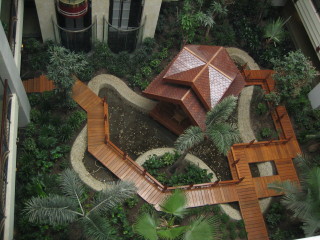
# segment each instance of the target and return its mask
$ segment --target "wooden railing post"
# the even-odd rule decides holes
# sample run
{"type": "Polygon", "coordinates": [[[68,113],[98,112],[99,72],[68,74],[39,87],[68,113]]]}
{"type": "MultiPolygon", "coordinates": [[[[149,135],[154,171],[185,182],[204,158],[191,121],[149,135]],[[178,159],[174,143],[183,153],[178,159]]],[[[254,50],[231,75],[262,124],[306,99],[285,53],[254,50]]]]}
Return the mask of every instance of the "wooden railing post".
{"type": "Polygon", "coordinates": [[[216,180],[213,185],[214,186],[218,185],[220,181],[221,180],[216,180]]]}
{"type": "Polygon", "coordinates": [[[240,160],[240,158],[238,159],[232,163],[232,166],[235,166],[240,160]]]}
{"type": "Polygon", "coordinates": [[[166,184],[162,190],[162,192],[165,192],[166,191],[168,187],[167,188],[166,184]]]}
{"type": "Polygon", "coordinates": [[[248,143],[246,147],[247,148],[249,148],[252,144],[253,146],[253,144],[255,141],[255,139],[254,139],[248,143]]]}
{"type": "Polygon", "coordinates": [[[238,182],[238,183],[242,182],[245,178],[246,177],[241,177],[238,182]]]}
{"type": "Polygon", "coordinates": [[[284,139],[287,140],[282,143],[284,144],[288,142],[292,139],[292,136],[289,136],[291,137],[284,139]]]}
{"type": "Polygon", "coordinates": [[[187,189],[190,190],[193,186],[195,184],[190,184],[187,189]]]}
{"type": "Polygon", "coordinates": [[[123,154],[123,159],[124,161],[127,157],[127,153],[125,151],[123,154]]]}
{"type": "Polygon", "coordinates": [[[142,176],[145,176],[147,171],[145,168],[142,173],[142,176]]]}
{"type": "Polygon", "coordinates": [[[108,136],[105,136],[104,142],[107,146],[108,144],[108,140],[109,142],[108,136]]]}

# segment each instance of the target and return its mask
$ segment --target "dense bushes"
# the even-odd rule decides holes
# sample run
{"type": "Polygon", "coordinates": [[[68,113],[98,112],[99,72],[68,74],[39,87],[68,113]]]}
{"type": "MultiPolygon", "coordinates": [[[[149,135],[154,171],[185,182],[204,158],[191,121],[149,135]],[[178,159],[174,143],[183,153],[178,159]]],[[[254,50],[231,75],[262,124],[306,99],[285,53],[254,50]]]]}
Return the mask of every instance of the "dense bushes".
{"type": "Polygon", "coordinates": [[[148,158],[143,165],[144,168],[161,183],[168,186],[176,186],[183,185],[196,184],[210,182],[213,175],[212,173],[207,174],[207,170],[202,169],[192,163],[188,163],[183,173],[178,174],[174,174],[169,178],[166,171],[166,167],[172,166],[177,159],[178,159],[179,155],[177,152],[171,153],[168,152],[163,155],[159,156],[153,155],[148,158]]]}
{"type": "Polygon", "coordinates": [[[148,85],[153,76],[161,72],[161,66],[162,61],[168,57],[168,48],[161,48],[157,46],[154,39],[146,38],[141,47],[131,54],[125,52],[121,52],[117,54],[112,53],[105,43],[97,43],[94,49],[94,53],[91,58],[92,66],[94,66],[95,70],[98,70],[102,68],[106,69],[110,74],[113,74],[120,78],[127,80],[131,86],[136,86],[141,89],[145,89],[148,85]]]}
{"type": "MultiPolygon", "coordinates": [[[[29,97],[32,108],[31,113],[31,122],[24,128],[19,130],[19,139],[17,159],[17,176],[16,193],[18,200],[16,206],[16,214],[21,214],[22,203],[27,199],[33,196],[46,196],[51,193],[59,191],[56,187],[56,180],[54,175],[50,175],[54,169],[58,171],[68,166],[68,162],[66,158],[70,151],[70,144],[66,144],[80,127],[86,118],[86,114],[81,110],[74,110],[74,104],[66,106],[61,99],[57,99],[57,95],[52,92],[46,92],[42,94],[30,94],[29,97]]],[[[62,226],[54,229],[50,228],[46,225],[39,225],[28,223],[23,215],[16,216],[18,228],[18,235],[17,239],[43,239],[43,236],[49,232],[55,232],[62,240],[65,233],[66,227],[62,226]]]]}

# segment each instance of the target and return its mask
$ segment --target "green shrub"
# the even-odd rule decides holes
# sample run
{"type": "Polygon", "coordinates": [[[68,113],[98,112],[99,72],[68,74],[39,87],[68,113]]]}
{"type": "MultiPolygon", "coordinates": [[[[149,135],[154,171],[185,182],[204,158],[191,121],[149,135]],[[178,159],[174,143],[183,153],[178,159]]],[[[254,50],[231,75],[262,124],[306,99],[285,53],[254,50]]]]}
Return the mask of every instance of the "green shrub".
{"type": "Polygon", "coordinates": [[[59,137],[62,142],[66,142],[67,141],[72,137],[73,133],[73,128],[68,124],[63,124],[59,129],[59,137]]]}
{"type": "Polygon", "coordinates": [[[227,224],[230,220],[230,218],[227,214],[223,213],[222,213],[220,217],[221,221],[223,224],[227,224]]]}
{"type": "Polygon", "coordinates": [[[80,110],[73,112],[68,119],[67,122],[69,125],[73,130],[78,129],[81,125],[86,119],[86,113],[84,111],[80,110]]]}
{"type": "Polygon", "coordinates": [[[284,210],[284,207],[279,203],[272,203],[267,213],[266,217],[267,223],[270,228],[277,228],[279,224],[283,219],[282,214],[284,210]]]}
{"type": "Polygon", "coordinates": [[[268,109],[267,105],[264,103],[260,103],[257,105],[256,112],[260,115],[265,115],[267,113],[268,109]]]}
{"type": "Polygon", "coordinates": [[[126,200],[125,203],[129,208],[132,208],[136,206],[138,202],[138,198],[135,194],[134,196],[126,200]]]}
{"type": "Polygon", "coordinates": [[[43,136],[39,136],[38,140],[39,144],[40,147],[45,149],[49,149],[55,147],[55,145],[59,142],[57,141],[59,140],[54,137],[43,136]]]}
{"type": "Polygon", "coordinates": [[[144,77],[150,77],[152,73],[152,69],[148,66],[145,66],[141,68],[141,73],[142,73],[144,77]]]}
{"type": "Polygon", "coordinates": [[[37,148],[37,146],[35,140],[32,138],[28,138],[24,140],[22,144],[25,151],[34,152],[37,148]]]}
{"type": "Polygon", "coordinates": [[[234,30],[232,26],[226,22],[222,23],[224,24],[219,25],[217,24],[213,25],[212,30],[211,32],[214,39],[214,44],[218,46],[236,46],[236,35],[234,30]]]}
{"type": "Polygon", "coordinates": [[[272,136],[273,132],[270,128],[262,128],[260,132],[261,137],[263,138],[267,138],[272,136]]]}

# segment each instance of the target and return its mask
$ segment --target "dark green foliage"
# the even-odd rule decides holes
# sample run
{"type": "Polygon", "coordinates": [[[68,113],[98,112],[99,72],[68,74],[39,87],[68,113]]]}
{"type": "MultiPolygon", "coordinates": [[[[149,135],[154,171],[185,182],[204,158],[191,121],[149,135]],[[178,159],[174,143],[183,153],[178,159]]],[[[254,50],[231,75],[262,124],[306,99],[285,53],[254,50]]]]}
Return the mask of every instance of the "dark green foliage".
{"type": "Polygon", "coordinates": [[[179,158],[179,154],[177,152],[171,153],[168,152],[161,156],[153,155],[148,158],[143,165],[144,168],[161,183],[170,186],[175,186],[193,184],[201,183],[210,182],[212,177],[212,173],[207,174],[207,170],[201,169],[197,166],[193,164],[189,163],[186,166],[184,173],[171,175],[171,178],[168,178],[167,173],[163,172],[166,167],[173,165],[175,161],[179,158]]]}
{"type": "Polygon", "coordinates": [[[26,63],[30,68],[30,70],[35,71],[40,71],[45,72],[46,68],[49,63],[50,56],[48,52],[49,48],[55,44],[51,41],[48,41],[44,43],[42,43],[33,38],[29,38],[29,39],[24,40],[23,44],[24,48],[22,49],[24,50],[22,53],[24,57],[23,59],[23,63],[26,63]]]}
{"type": "Polygon", "coordinates": [[[260,115],[264,115],[268,112],[268,108],[266,104],[264,103],[259,103],[256,109],[256,112],[260,115]]]}
{"type": "Polygon", "coordinates": [[[269,227],[272,228],[277,228],[280,222],[284,220],[285,220],[283,215],[282,214],[285,208],[279,203],[272,203],[270,207],[266,216],[266,219],[269,227]]]}
{"type": "Polygon", "coordinates": [[[130,240],[135,239],[135,235],[132,229],[132,227],[128,220],[126,211],[121,204],[111,210],[107,217],[109,218],[111,225],[113,225],[116,229],[117,235],[118,235],[116,239],[119,240],[130,240]]]}
{"type": "Polygon", "coordinates": [[[67,124],[74,130],[79,129],[79,128],[81,125],[86,119],[86,113],[84,111],[80,110],[73,112],[70,116],[67,121],[67,124]]]}
{"type": "Polygon", "coordinates": [[[219,25],[217,25],[217,24],[212,27],[212,31],[213,41],[214,45],[221,46],[235,46],[237,45],[236,40],[236,34],[233,28],[229,23],[225,22],[223,24],[219,25]]]}
{"type": "Polygon", "coordinates": [[[262,138],[267,138],[272,136],[273,132],[270,128],[262,128],[260,133],[262,138]]]}
{"type": "Polygon", "coordinates": [[[138,198],[137,195],[132,196],[134,197],[128,199],[125,201],[125,205],[129,207],[130,208],[132,208],[136,206],[138,202],[138,198]]]}

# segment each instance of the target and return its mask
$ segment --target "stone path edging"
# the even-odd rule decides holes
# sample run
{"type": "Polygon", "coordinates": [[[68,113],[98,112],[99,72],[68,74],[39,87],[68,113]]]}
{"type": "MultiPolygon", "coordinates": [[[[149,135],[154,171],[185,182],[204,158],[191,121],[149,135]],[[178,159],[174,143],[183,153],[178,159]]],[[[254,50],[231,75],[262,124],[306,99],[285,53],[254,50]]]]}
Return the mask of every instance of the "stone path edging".
{"type": "Polygon", "coordinates": [[[147,113],[153,109],[157,103],[157,102],[153,101],[138,94],[133,91],[120,79],[119,78],[112,75],[106,74],[102,74],[95,77],[88,83],[88,87],[95,93],[98,95],[100,90],[107,87],[111,87],[119,93],[122,97],[124,99],[130,104],[141,111],[147,113]]]}

